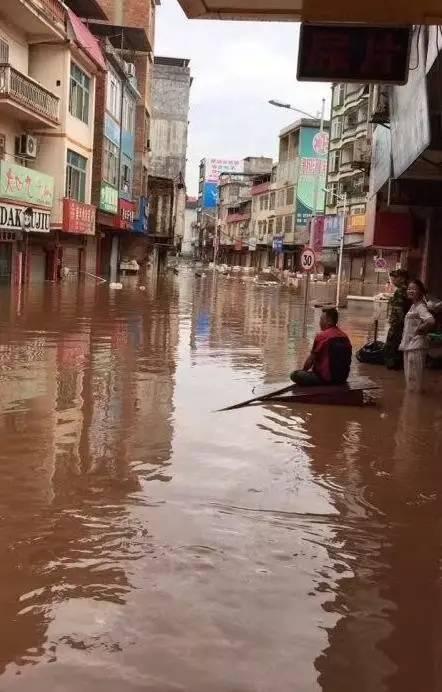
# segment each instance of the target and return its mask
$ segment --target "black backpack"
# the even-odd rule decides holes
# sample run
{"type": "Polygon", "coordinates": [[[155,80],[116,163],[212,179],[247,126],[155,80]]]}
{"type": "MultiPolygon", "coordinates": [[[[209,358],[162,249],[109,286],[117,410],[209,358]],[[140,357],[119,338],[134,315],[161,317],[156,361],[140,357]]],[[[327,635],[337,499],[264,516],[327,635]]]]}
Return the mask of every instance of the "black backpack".
{"type": "Polygon", "coordinates": [[[347,380],[350,373],[352,354],[352,349],[349,340],[345,337],[337,337],[330,340],[329,345],[329,360],[331,379],[332,384],[344,384],[347,380]]]}

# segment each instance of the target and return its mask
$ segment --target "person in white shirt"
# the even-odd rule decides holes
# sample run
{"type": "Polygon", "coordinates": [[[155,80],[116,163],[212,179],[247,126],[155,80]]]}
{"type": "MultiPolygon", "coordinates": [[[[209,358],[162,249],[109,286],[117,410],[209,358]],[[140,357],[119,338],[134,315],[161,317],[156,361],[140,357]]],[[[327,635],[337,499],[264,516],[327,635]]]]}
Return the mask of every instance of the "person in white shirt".
{"type": "Polygon", "coordinates": [[[404,329],[400,349],[404,354],[404,367],[407,390],[418,392],[422,391],[426,356],[428,348],[428,334],[435,325],[435,320],[428,308],[425,300],[426,290],[422,282],[418,279],[414,279],[408,284],[407,295],[412,304],[405,317],[404,329]]]}

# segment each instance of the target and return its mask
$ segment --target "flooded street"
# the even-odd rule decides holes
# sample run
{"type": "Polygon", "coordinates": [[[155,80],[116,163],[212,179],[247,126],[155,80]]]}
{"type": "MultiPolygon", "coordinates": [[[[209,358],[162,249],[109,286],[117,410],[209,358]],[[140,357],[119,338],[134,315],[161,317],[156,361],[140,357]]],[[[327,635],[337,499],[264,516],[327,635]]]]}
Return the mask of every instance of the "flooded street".
{"type": "MultiPolygon", "coordinates": [[[[319,318],[312,312],[307,343],[300,336],[301,307],[287,288],[258,286],[221,277],[200,279],[184,272],[141,290],[73,285],[30,287],[19,312],[6,290],[1,294],[0,367],[0,492],[1,692],[147,692],[436,692],[442,689],[441,513],[442,489],[442,410],[439,396],[405,397],[401,374],[375,367],[360,370],[385,386],[381,406],[363,408],[267,405],[218,414],[214,410],[286,381],[288,372],[302,362],[319,318]]],[[[357,347],[366,341],[369,309],[344,315],[343,325],[357,347]]]]}

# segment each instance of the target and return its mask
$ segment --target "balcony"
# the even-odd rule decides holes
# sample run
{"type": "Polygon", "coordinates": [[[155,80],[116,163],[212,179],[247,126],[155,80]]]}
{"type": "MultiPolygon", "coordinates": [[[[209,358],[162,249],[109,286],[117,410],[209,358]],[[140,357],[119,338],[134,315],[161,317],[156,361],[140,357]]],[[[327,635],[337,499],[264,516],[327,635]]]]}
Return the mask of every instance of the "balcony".
{"type": "Polygon", "coordinates": [[[1,3],[1,10],[4,18],[12,22],[18,27],[22,27],[30,39],[37,36],[40,40],[52,40],[57,39],[62,40],[65,38],[66,20],[66,13],[63,4],[58,0],[14,0],[14,2],[5,2],[1,3]]]}
{"type": "Polygon", "coordinates": [[[20,72],[10,65],[2,63],[0,67],[0,113],[7,112],[22,123],[31,127],[56,127],[59,122],[59,105],[60,99],[30,77],[20,72]]]}

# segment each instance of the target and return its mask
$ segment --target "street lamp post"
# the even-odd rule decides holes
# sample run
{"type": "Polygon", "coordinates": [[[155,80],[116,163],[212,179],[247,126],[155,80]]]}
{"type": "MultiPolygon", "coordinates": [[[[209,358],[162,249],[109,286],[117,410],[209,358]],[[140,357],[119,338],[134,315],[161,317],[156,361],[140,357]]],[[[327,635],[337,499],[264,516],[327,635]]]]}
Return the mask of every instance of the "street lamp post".
{"type": "Polygon", "coordinates": [[[346,223],[348,200],[347,193],[341,194],[334,192],[333,190],[324,188],[324,191],[334,196],[338,201],[342,201],[343,205],[343,219],[342,230],[340,238],[338,269],[337,279],[336,298],[336,306],[338,309],[340,302],[340,296],[342,279],[343,257],[346,223]]]}

